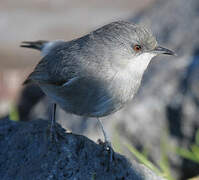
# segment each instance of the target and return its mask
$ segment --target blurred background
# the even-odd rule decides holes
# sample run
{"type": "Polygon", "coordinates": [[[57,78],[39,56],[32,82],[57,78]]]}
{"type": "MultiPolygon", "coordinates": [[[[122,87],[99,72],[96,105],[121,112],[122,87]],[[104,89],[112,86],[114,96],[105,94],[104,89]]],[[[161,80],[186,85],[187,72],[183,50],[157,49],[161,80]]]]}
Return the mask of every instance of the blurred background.
{"type": "MultiPolygon", "coordinates": [[[[137,23],[145,24],[151,28],[159,43],[175,51],[179,55],[176,57],[164,57],[162,56],[154,58],[144,76],[140,90],[132,102],[124,109],[109,117],[103,118],[102,120],[114,146],[115,150],[124,154],[130,158],[139,158],[132,155],[122,142],[126,143],[138,150],[165,174],[171,179],[177,179],[182,180],[194,177],[199,175],[199,85],[199,0],[125,0],[121,1],[115,0],[93,0],[75,1],[60,0],[56,1],[50,0],[20,0],[16,1],[8,0],[0,0],[0,108],[0,117],[4,117],[8,116],[13,120],[28,121],[32,119],[41,118],[49,119],[49,101],[37,86],[31,85],[24,87],[22,84],[24,80],[41,58],[40,53],[30,49],[24,49],[19,47],[21,41],[50,40],[63,39],[67,41],[84,35],[107,23],[117,20],[126,20],[137,23]]],[[[59,108],[57,112],[57,120],[64,127],[75,133],[83,134],[96,141],[98,138],[102,138],[102,134],[95,119],[83,119],[75,115],[67,114],[59,108]]]]}

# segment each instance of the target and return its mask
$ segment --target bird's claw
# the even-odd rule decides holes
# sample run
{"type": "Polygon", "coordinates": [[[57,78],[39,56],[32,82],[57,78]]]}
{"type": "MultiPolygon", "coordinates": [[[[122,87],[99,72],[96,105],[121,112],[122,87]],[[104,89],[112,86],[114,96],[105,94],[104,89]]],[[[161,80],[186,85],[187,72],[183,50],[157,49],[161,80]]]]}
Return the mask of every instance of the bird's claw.
{"type": "Polygon", "coordinates": [[[60,128],[59,126],[55,125],[50,127],[49,126],[48,132],[50,136],[50,140],[53,144],[54,142],[57,143],[59,142],[59,139],[63,138],[64,139],[65,130],[61,129],[60,128]]]}
{"type": "Polygon", "coordinates": [[[109,156],[109,164],[113,162],[114,158],[114,151],[112,147],[110,142],[108,141],[103,142],[101,139],[98,139],[98,143],[103,146],[105,151],[108,152],[109,156]]]}
{"type": "Polygon", "coordinates": [[[56,130],[56,127],[52,128],[50,130],[50,141],[53,142],[58,143],[58,134],[56,130]]]}

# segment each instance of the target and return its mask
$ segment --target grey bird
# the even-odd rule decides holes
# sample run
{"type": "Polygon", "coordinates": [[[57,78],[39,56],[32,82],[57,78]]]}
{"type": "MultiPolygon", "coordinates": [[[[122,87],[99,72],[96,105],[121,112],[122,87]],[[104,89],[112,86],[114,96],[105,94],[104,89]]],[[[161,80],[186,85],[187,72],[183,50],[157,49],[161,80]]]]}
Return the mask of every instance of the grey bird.
{"type": "MultiPolygon", "coordinates": [[[[53,99],[55,103],[59,104],[65,111],[71,113],[85,117],[96,117],[102,126],[101,122],[99,118],[113,113],[123,108],[126,103],[132,99],[138,90],[144,73],[148,65],[153,57],[161,54],[176,55],[173,51],[159,46],[151,31],[146,27],[123,21],[117,21],[106,25],[82,37],[67,42],[61,41],[52,43],[51,41],[52,46],[47,46],[50,42],[46,41],[26,42],[23,46],[37,49],[42,51],[44,56],[32,72],[25,81],[24,84],[32,82],[38,84],[47,96],[53,99]],[[47,51],[43,51],[46,47],[47,51]]],[[[55,118],[55,110],[56,106],[54,104],[51,127],[53,133],[54,130],[55,118]]],[[[102,127],[105,139],[105,144],[108,144],[106,149],[110,149],[110,144],[102,127]]]]}

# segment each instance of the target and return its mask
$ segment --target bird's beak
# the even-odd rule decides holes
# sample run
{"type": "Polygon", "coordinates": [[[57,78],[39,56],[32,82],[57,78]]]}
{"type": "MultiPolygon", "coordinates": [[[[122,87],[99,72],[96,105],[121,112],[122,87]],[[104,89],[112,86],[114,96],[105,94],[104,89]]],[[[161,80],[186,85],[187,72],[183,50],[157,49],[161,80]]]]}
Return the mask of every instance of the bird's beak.
{"type": "Polygon", "coordinates": [[[176,53],[175,52],[163,47],[159,46],[157,46],[153,51],[154,53],[159,54],[163,54],[176,56],[176,53]]]}

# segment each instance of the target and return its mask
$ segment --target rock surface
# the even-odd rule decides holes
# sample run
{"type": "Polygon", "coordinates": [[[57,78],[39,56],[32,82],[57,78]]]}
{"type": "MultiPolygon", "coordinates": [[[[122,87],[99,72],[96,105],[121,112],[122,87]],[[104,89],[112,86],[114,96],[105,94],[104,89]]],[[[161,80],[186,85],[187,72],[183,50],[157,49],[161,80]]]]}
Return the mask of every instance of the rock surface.
{"type": "Polygon", "coordinates": [[[114,158],[112,162],[109,161],[109,153],[104,150],[104,146],[101,144],[97,144],[90,140],[84,136],[67,133],[57,123],[57,131],[60,135],[57,143],[50,141],[48,127],[48,121],[40,120],[36,120],[28,122],[20,122],[16,123],[5,118],[0,121],[0,176],[2,180],[52,180],[61,180],[65,179],[70,180],[134,180],[159,180],[163,179],[159,177],[147,168],[142,165],[140,165],[134,161],[132,165],[123,155],[115,153],[114,158]]]}

